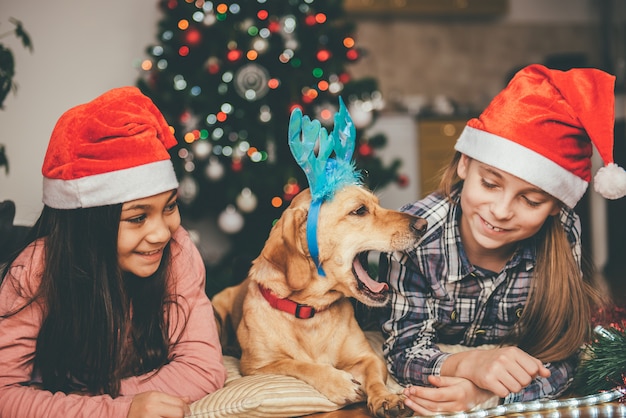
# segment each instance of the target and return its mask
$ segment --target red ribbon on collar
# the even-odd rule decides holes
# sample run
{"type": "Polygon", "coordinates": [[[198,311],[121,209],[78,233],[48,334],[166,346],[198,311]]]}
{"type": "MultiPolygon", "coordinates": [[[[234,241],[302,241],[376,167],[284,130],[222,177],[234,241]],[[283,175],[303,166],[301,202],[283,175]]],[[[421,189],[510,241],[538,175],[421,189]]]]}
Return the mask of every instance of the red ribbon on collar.
{"type": "Polygon", "coordinates": [[[273,308],[289,313],[300,319],[310,319],[316,314],[316,309],[308,305],[300,304],[292,300],[284,298],[280,298],[277,296],[270,290],[259,285],[259,289],[264,297],[273,308]]]}

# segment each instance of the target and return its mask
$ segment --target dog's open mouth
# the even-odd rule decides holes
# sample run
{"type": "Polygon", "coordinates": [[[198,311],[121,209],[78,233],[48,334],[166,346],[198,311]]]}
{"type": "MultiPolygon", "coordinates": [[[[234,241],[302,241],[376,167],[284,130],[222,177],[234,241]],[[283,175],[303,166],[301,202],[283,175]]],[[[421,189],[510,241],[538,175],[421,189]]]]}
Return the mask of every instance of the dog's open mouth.
{"type": "Polygon", "coordinates": [[[388,286],[387,283],[377,281],[371,278],[367,270],[368,264],[368,253],[364,252],[358,254],[353,261],[353,272],[357,280],[357,287],[360,292],[373,301],[380,302],[386,301],[387,297],[388,286]]]}

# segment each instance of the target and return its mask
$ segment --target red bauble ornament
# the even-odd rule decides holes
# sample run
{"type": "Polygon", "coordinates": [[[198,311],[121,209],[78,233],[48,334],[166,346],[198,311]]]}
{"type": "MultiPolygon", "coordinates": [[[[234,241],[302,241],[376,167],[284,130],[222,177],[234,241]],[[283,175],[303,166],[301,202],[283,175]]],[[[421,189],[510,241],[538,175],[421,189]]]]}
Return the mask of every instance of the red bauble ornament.
{"type": "Polygon", "coordinates": [[[332,55],[330,51],[325,49],[322,49],[317,52],[316,57],[320,62],[324,62],[328,61],[331,57],[332,55]]]}
{"type": "Polygon", "coordinates": [[[231,168],[233,172],[239,172],[242,170],[243,166],[241,160],[234,160],[232,163],[231,168]]]}
{"type": "Polygon", "coordinates": [[[268,25],[267,27],[268,29],[271,33],[275,33],[279,31],[280,29],[280,23],[276,21],[271,21],[268,25]]]}
{"type": "Polygon", "coordinates": [[[201,41],[202,37],[200,31],[194,28],[192,28],[187,31],[185,35],[185,39],[186,43],[192,46],[194,46],[198,45],[201,41]]]}
{"type": "Polygon", "coordinates": [[[230,50],[227,54],[227,59],[232,62],[234,62],[238,60],[243,56],[243,52],[242,51],[237,49],[232,49],[234,50],[230,50]]]}
{"type": "Polygon", "coordinates": [[[207,69],[210,74],[216,74],[220,71],[220,67],[218,63],[211,63],[207,65],[207,69]]]}
{"type": "Polygon", "coordinates": [[[368,157],[372,155],[373,154],[373,150],[371,146],[369,144],[365,143],[360,145],[359,144],[358,151],[359,155],[360,155],[364,157],[368,157]]]}
{"type": "Polygon", "coordinates": [[[179,119],[180,123],[184,124],[188,122],[191,118],[191,114],[189,111],[185,110],[184,112],[180,114],[179,119]]]}
{"type": "Polygon", "coordinates": [[[407,175],[401,174],[397,176],[396,181],[396,182],[400,188],[406,188],[409,184],[409,179],[407,175]]]}
{"type": "Polygon", "coordinates": [[[339,81],[344,84],[345,84],[351,80],[351,78],[350,74],[346,73],[343,73],[339,75],[339,81]]]}
{"type": "Polygon", "coordinates": [[[206,66],[206,70],[211,74],[216,74],[220,71],[221,65],[220,61],[217,57],[213,56],[208,58],[205,64],[206,66]]]}

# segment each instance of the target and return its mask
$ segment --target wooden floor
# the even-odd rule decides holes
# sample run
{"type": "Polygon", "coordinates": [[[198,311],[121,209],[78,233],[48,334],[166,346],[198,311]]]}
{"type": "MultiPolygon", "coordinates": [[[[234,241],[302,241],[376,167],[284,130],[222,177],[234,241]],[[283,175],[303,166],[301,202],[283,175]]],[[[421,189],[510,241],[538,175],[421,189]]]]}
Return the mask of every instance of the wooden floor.
{"type": "Polygon", "coordinates": [[[319,413],[305,416],[308,418],[369,418],[373,417],[368,411],[365,403],[360,403],[351,405],[336,411],[329,412],[323,413],[319,413]]]}

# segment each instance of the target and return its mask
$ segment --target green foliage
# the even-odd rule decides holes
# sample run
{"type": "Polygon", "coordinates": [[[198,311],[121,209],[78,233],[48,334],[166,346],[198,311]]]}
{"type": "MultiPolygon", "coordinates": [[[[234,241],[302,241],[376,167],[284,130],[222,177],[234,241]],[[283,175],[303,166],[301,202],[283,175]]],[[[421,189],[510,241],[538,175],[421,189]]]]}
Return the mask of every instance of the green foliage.
{"type": "MultiPolygon", "coordinates": [[[[0,109],[4,109],[3,104],[10,91],[16,92],[17,86],[13,79],[15,75],[15,66],[14,57],[11,49],[3,44],[0,44],[0,109]]],[[[0,39],[10,35],[15,35],[20,40],[25,48],[32,52],[33,48],[30,37],[24,29],[21,22],[13,18],[9,18],[10,22],[15,25],[15,29],[4,33],[0,34],[0,39]]]]}
{"type": "MultiPolygon", "coordinates": [[[[17,86],[13,79],[15,75],[15,65],[13,53],[8,47],[0,42],[0,110],[4,110],[4,102],[8,95],[11,91],[16,92],[17,86]]],[[[21,40],[23,46],[31,52],[33,48],[30,36],[25,31],[20,21],[13,18],[9,18],[10,22],[15,25],[15,29],[4,33],[0,34],[0,39],[10,35],[14,35],[21,40]]],[[[6,154],[4,145],[0,144],[0,168],[4,166],[5,174],[9,174],[9,163],[6,154]]]]}
{"type": "Polygon", "coordinates": [[[596,338],[586,349],[585,355],[577,371],[573,384],[573,389],[576,394],[588,395],[621,387],[626,387],[626,333],[624,329],[613,326],[606,328],[600,326],[596,328],[596,338]]]}

